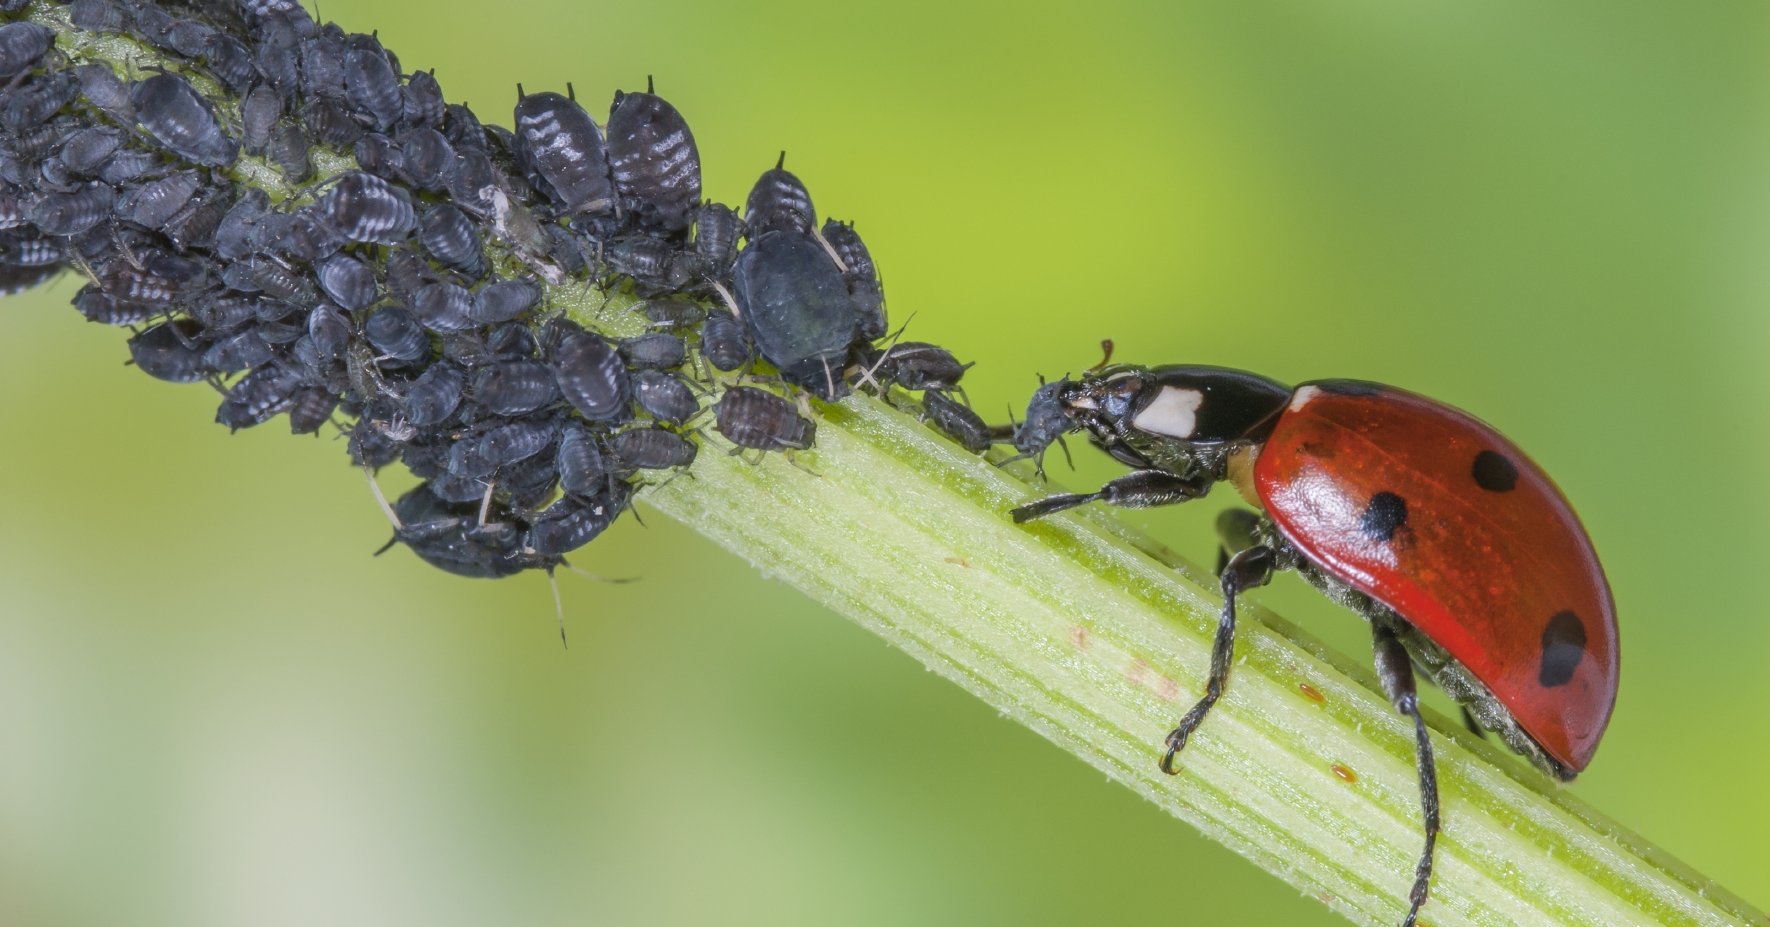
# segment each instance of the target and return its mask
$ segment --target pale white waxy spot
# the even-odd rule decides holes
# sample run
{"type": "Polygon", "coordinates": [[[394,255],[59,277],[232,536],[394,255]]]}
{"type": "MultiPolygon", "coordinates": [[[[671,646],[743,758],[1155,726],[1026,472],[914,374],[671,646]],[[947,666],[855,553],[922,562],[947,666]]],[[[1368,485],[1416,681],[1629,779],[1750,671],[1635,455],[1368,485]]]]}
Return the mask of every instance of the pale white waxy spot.
{"type": "Polygon", "coordinates": [[[1197,419],[1196,414],[1204,399],[1203,394],[1199,391],[1170,386],[1162,389],[1160,393],[1132,419],[1132,426],[1144,432],[1170,437],[1183,439],[1192,437],[1196,429],[1197,419]]]}
{"type": "Polygon", "coordinates": [[[1320,392],[1319,388],[1314,386],[1303,386],[1295,392],[1288,408],[1292,413],[1300,410],[1320,392]]]}

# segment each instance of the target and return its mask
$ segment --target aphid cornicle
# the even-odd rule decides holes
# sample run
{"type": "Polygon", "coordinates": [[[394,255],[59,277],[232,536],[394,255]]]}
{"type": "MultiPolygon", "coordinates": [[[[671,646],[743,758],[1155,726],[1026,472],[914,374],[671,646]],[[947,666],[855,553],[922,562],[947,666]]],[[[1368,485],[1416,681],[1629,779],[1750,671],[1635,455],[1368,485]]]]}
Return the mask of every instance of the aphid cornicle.
{"type": "Polygon", "coordinates": [[[1133,508],[1172,504],[1203,496],[1216,481],[1228,480],[1260,514],[1231,509],[1217,523],[1227,557],[1220,572],[1224,601],[1204,697],[1185,714],[1167,740],[1164,772],[1222,693],[1231,665],[1237,596],[1289,568],[1371,622],[1379,681],[1396,710],[1413,721],[1426,838],[1403,925],[1413,925],[1428,894],[1439,820],[1435,762],[1415,690],[1416,668],[1468,709],[1470,717],[1550,775],[1568,781],[1588,765],[1611,716],[1619,675],[1618,625],[1607,580],[1578,517],[1548,475],[1491,426],[1447,405],[1391,387],[1350,380],[1318,380],[1293,388],[1253,374],[1213,367],[1119,365],[1048,384],[1036,392],[1014,440],[1023,454],[1039,454],[1066,431],[1086,430],[1092,442],[1135,470],[1091,493],[1054,495],[1015,509],[1019,523],[1094,501],[1133,508]]]}

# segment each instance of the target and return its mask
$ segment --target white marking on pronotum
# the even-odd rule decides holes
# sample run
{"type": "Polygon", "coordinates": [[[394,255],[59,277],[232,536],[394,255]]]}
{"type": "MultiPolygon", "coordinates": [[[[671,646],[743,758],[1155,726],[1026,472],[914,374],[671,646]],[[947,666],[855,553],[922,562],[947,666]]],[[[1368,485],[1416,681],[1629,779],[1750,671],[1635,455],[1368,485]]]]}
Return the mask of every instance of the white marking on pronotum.
{"type": "Polygon", "coordinates": [[[1295,393],[1287,409],[1291,412],[1298,412],[1320,392],[1319,388],[1312,385],[1300,387],[1295,393]]]}
{"type": "Polygon", "coordinates": [[[1203,401],[1203,394],[1196,390],[1170,386],[1162,389],[1155,398],[1133,417],[1131,424],[1139,430],[1168,437],[1183,439],[1193,437],[1197,423],[1197,412],[1203,401]]]}

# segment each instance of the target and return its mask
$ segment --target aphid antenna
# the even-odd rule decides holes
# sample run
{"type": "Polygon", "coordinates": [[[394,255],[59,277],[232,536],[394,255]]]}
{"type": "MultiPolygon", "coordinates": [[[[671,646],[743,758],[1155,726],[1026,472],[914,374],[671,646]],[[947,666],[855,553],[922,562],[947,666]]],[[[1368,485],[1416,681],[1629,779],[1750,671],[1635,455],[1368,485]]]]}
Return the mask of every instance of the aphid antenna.
{"type": "Polygon", "coordinates": [[[831,258],[841,273],[847,274],[849,269],[836,250],[822,234],[820,229],[813,227],[810,232],[814,239],[831,258]]]}
{"type": "Polygon", "coordinates": [[[373,468],[364,463],[363,469],[372,493],[378,505],[396,532],[396,538],[375,553],[378,555],[397,541],[397,532],[404,531],[404,526],[379,486],[373,468]]]}
{"type": "Polygon", "coordinates": [[[549,584],[556,611],[556,617],[559,634],[563,649],[569,649],[569,644],[564,623],[563,603],[560,592],[554,567],[550,565],[546,569],[549,584]]]}
{"type": "Polygon", "coordinates": [[[862,383],[871,383],[883,399],[885,391],[883,385],[878,382],[874,375],[890,356],[890,351],[897,343],[915,316],[913,311],[898,329],[888,335],[886,348],[882,351],[879,358],[871,367],[864,370],[861,374],[862,383]]]}
{"type": "Polygon", "coordinates": [[[639,581],[640,577],[608,577],[590,572],[561,559],[558,565],[587,580],[610,584],[625,584],[639,581]]]}
{"type": "Polygon", "coordinates": [[[721,299],[737,318],[742,319],[743,314],[731,292],[717,280],[709,278],[708,282],[718,294],[721,299]]]}
{"type": "Polygon", "coordinates": [[[478,525],[483,528],[487,525],[489,513],[495,489],[496,481],[495,479],[487,481],[478,515],[478,525]]]}

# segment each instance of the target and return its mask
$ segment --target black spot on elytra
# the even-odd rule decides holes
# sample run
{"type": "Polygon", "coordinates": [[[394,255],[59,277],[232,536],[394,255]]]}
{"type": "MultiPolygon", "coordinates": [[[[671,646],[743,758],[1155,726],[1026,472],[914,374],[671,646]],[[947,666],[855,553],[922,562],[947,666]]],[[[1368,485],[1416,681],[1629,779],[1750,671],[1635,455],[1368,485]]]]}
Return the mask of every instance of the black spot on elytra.
{"type": "Polygon", "coordinates": [[[1312,384],[1324,392],[1337,395],[1354,396],[1365,396],[1376,395],[1384,391],[1384,387],[1379,384],[1358,380],[1336,379],[1317,381],[1312,384]]]}
{"type": "Polygon", "coordinates": [[[1585,652],[1587,637],[1582,620],[1572,610],[1564,610],[1551,617],[1542,634],[1542,654],[1538,682],[1545,687],[1554,687],[1566,684],[1570,681],[1585,652]]]}
{"type": "Polygon", "coordinates": [[[1392,540],[1397,530],[1406,524],[1408,515],[1407,505],[1404,499],[1395,493],[1384,491],[1374,494],[1360,519],[1360,531],[1368,538],[1374,541],[1387,542],[1392,540]]]}
{"type": "Polygon", "coordinates": [[[1515,487],[1518,475],[1516,467],[1504,456],[1492,450],[1482,450],[1475,458],[1472,470],[1473,479],[1482,489],[1494,492],[1507,492],[1515,487]]]}

